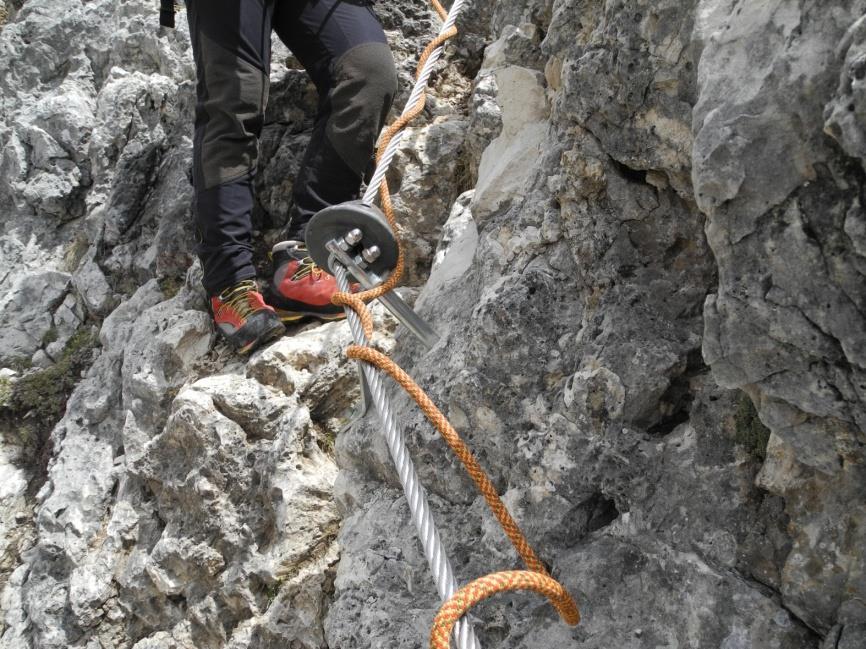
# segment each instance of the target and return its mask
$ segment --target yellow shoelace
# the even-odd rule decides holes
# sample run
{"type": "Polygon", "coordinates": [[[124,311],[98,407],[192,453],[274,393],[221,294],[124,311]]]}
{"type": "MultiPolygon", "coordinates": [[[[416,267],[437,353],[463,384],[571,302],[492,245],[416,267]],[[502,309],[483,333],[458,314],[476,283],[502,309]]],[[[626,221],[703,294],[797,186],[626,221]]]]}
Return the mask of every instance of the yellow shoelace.
{"type": "MultiPolygon", "coordinates": [[[[308,276],[312,275],[315,280],[319,279],[323,272],[319,266],[314,261],[311,257],[307,256],[301,260],[298,270],[293,274],[292,279],[294,281],[300,280],[308,276]]],[[[299,250],[306,251],[306,248],[299,248],[299,250]]]]}
{"type": "Polygon", "coordinates": [[[222,303],[217,311],[219,313],[228,308],[234,309],[243,319],[249,316],[254,310],[249,300],[249,292],[258,290],[254,280],[244,280],[222,292],[218,297],[222,303]]]}

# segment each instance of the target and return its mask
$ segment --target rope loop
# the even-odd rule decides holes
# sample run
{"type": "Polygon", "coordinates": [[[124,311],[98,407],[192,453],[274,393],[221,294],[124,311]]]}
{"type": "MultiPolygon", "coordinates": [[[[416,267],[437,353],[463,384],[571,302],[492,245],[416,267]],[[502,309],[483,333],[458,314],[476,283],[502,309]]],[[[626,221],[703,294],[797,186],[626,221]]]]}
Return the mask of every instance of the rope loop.
{"type": "Polygon", "coordinates": [[[493,573],[474,580],[459,590],[441,606],[433,622],[430,637],[430,649],[450,649],[449,639],[456,623],[465,613],[478,603],[499,593],[511,591],[529,590],[546,597],[557,610],[565,623],[573,626],[580,622],[580,614],[572,598],[560,583],[548,576],[531,571],[519,570],[493,573]]]}

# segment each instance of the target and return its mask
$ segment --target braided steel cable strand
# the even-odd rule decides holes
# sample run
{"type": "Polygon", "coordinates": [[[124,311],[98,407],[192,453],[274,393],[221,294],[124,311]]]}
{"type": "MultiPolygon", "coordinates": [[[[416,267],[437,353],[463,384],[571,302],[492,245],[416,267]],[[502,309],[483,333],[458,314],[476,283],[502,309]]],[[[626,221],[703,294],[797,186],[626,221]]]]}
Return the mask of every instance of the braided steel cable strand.
{"type": "Polygon", "coordinates": [[[533,571],[546,574],[546,568],[527,541],[505,505],[499,497],[494,486],[468,447],[444,415],[426,394],[402,368],[384,354],[367,346],[352,345],[345,352],[350,359],[361,360],[386,372],[412,397],[464,466],[508,537],[528,568],[533,571]]]}
{"type": "Polygon", "coordinates": [[[416,71],[416,81],[401,115],[406,121],[395,130],[388,129],[391,135],[385,145],[380,144],[376,168],[362,199],[364,203],[372,204],[376,194],[389,169],[403,136],[403,126],[423,109],[427,84],[435,66],[444,49],[443,43],[457,33],[455,23],[463,8],[466,0],[455,0],[448,12],[437,2],[433,3],[437,12],[444,21],[437,38],[427,48],[420,58],[416,71]]]}
{"type": "MultiPolygon", "coordinates": [[[[402,433],[397,425],[385,387],[381,371],[365,362],[362,366],[382,425],[382,431],[400,479],[416,529],[442,602],[447,601],[458,589],[452,566],[443,548],[426,495],[406,446],[402,433]]],[[[468,621],[462,620],[456,623],[454,633],[459,649],[480,649],[481,645],[468,621]]],[[[358,345],[369,344],[359,317],[353,310],[346,308],[346,313],[352,335],[358,345]]],[[[348,291],[350,285],[346,270],[338,263],[331,263],[341,290],[348,291]]]]}
{"type": "MultiPolygon", "coordinates": [[[[543,577],[550,578],[546,568],[537,556],[497,493],[495,487],[466,444],[429,397],[405,371],[384,354],[370,347],[354,345],[347,349],[347,356],[352,359],[361,360],[386,372],[413,398],[428,419],[440,433],[453,452],[462,463],[516,550],[530,571],[543,577]]],[[[580,618],[576,603],[564,588],[559,584],[558,595],[552,601],[563,619],[570,624],[576,624],[580,618]]]]}

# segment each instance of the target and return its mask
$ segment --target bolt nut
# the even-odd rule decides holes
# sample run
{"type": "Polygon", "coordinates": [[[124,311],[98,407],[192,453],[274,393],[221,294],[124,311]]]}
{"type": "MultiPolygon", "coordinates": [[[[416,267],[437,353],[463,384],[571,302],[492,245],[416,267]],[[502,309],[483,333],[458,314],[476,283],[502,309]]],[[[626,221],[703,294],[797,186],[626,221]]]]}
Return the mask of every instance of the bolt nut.
{"type": "Polygon", "coordinates": [[[345,241],[351,246],[353,246],[360,242],[363,237],[363,233],[359,228],[354,228],[348,232],[345,236],[345,241]]]}
{"type": "Polygon", "coordinates": [[[381,251],[379,247],[374,245],[362,251],[362,256],[365,261],[369,263],[372,263],[381,256],[381,251]]]}

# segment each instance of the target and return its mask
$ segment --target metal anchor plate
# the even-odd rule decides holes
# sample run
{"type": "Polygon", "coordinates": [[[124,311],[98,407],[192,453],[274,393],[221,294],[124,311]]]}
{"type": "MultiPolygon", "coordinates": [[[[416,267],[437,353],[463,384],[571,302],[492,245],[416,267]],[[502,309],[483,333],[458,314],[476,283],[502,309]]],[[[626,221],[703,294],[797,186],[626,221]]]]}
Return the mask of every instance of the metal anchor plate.
{"type": "MultiPolygon", "coordinates": [[[[311,256],[317,264],[334,272],[334,264],[339,263],[358,281],[365,291],[381,285],[396,264],[398,249],[397,241],[384,215],[378,208],[360,201],[352,201],[323,209],[313,217],[307,226],[305,239],[311,256]]],[[[419,316],[395,292],[391,291],[377,299],[429,350],[438,342],[439,336],[431,326],[419,316]]],[[[362,390],[360,407],[347,426],[351,426],[366,414],[371,403],[370,390],[360,363],[358,369],[362,390]]]]}

